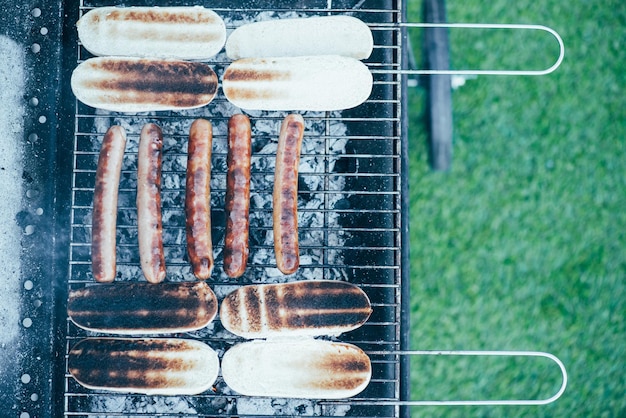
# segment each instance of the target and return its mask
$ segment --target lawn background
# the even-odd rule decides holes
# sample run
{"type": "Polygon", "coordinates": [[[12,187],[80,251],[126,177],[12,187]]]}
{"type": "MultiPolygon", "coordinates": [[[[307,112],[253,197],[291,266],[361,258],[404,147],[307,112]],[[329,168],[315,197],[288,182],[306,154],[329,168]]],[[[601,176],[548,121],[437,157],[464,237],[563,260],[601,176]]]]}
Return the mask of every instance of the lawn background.
{"type": "MultiPolygon", "coordinates": [[[[538,77],[478,76],[453,93],[454,153],[450,172],[431,172],[428,167],[424,113],[424,89],[412,87],[409,98],[411,288],[411,349],[534,350],[552,352],[566,364],[570,379],[566,393],[556,402],[547,406],[517,407],[413,407],[414,417],[626,417],[626,100],[626,3],[616,0],[580,0],[566,3],[560,0],[515,1],[447,0],[448,22],[533,23],[548,25],[562,34],[566,48],[565,62],[554,74],[538,77]]],[[[523,397],[548,397],[558,388],[558,376],[549,364],[508,361],[446,361],[418,358],[412,362],[412,395],[414,399],[523,397]]],[[[509,33],[475,34],[450,30],[453,68],[500,68],[549,66],[555,53],[555,40],[509,33]]],[[[409,0],[409,19],[422,22],[421,0],[409,0]]],[[[410,31],[416,55],[420,59],[420,33],[410,31]]]]}

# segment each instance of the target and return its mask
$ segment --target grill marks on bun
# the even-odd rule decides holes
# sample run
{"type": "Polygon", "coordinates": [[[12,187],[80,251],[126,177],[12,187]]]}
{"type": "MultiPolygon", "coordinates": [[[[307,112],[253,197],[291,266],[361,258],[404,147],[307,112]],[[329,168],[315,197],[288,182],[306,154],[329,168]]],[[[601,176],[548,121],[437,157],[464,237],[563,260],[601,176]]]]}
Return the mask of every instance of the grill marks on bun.
{"type": "Polygon", "coordinates": [[[211,102],[216,95],[218,82],[216,74],[207,64],[174,60],[147,59],[122,57],[102,57],[90,59],[82,63],[75,69],[71,80],[72,90],[78,99],[89,106],[115,111],[129,112],[136,111],[167,110],[185,109],[203,106],[211,102]]]}
{"type": "MultiPolygon", "coordinates": [[[[366,65],[359,60],[368,57],[373,47],[372,33],[364,22],[350,16],[327,16],[302,19],[285,19],[240,26],[231,35],[226,50],[228,56],[236,60],[226,69],[223,79],[223,90],[226,98],[239,108],[250,110],[331,111],[354,108],[367,100],[373,89],[373,77],[366,65]]],[[[218,54],[226,43],[226,27],[221,17],[211,10],[197,7],[98,7],[84,14],[77,24],[79,37],[85,49],[97,56],[172,58],[184,60],[206,60],[218,54]]],[[[204,106],[212,101],[217,91],[217,78],[198,63],[183,75],[180,63],[173,66],[182,73],[170,78],[167,67],[149,71],[148,66],[127,71],[116,68],[106,72],[89,60],[77,68],[72,78],[72,87],[78,99],[90,106],[112,111],[131,112],[186,109],[204,106]]]]}
{"type": "Polygon", "coordinates": [[[357,59],[336,55],[321,55],[317,56],[282,57],[274,58],[245,58],[232,62],[223,74],[222,87],[226,98],[239,108],[253,110],[278,110],[327,111],[348,109],[360,105],[370,96],[373,85],[373,77],[366,65],[357,59]]]}
{"type": "Polygon", "coordinates": [[[219,53],[226,41],[226,27],[221,17],[211,10],[201,7],[100,7],[92,10],[83,15],[77,24],[79,37],[84,47],[93,54],[99,56],[115,56],[164,57],[198,60],[208,59],[219,53]]]}
{"type": "Polygon", "coordinates": [[[291,77],[289,72],[277,70],[261,70],[255,71],[254,69],[250,69],[233,67],[225,72],[224,79],[231,81],[289,81],[291,77]]]}
{"type": "Polygon", "coordinates": [[[91,331],[130,335],[139,334],[177,332],[187,332],[203,328],[210,324],[217,314],[217,297],[205,282],[162,283],[157,286],[147,282],[127,283],[121,282],[113,284],[91,286],[71,291],[68,300],[68,315],[73,323],[80,327],[91,331]]]}
{"type": "Polygon", "coordinates": [[[152,395],[195,395],[208,390],[216,380],[220,368],[217,353],[205,344],[198,341],[181,339],[134,339],[88,338],[81,341],[69,351],[68,370],[79,383],[90,389],[137,393],[152,395]]]}
{"type": "MultiPolygon", "coordinates": [[[[113,10],[106,15],[106,20],[113,21],[152,23],[187,24],[213,24],[218,23],[222,20],[216,15],[205,13],[192,13],[195,9],[179,8],[164,8],[160,9],[150,8],[134,8],[110,8],[113,10]]],[[[195,8],[196,12],[204,9],[199,8],[195,8]]],[[[99,15],[96,19],[100,19],[99,15]]]]}
{"type": "Polygon", "coordinates": [[[368,297],[360,288],[345,282],[335,281],[301,281],[281,284],[243,286],[225,297],[220,309],[220,318],[225,328],[237,335],[247,338],[265,338],[273,336],[300,335],[332,335],[356,329],[368,320],[372,310],[368,297]]]}

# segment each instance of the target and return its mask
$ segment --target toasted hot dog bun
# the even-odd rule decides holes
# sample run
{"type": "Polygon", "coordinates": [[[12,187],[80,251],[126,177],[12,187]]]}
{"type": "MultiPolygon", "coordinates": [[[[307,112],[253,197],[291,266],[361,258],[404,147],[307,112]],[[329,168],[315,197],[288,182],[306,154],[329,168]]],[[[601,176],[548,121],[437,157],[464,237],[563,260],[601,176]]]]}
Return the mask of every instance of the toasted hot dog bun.
{"type": "Polygon", "coordinates": [[[226,52],[228,57],[234,60],[255,57],[288,57],[314,55],[339,55],[359,59],[369,58],[373,48],[373,39],[371,31],[365,23],[356,18],[348,16],[324,16],[320,17],[274,20],[253,23],[241,26],[231,33],[226,43],[226,52]]]}
{"type": "Polygon", "coordinates": [[[88,338],[76,344],[69,352],[68,370],[77,382],[89,389],[152,395],[193,395],[201,393],[211,388],[217,377],[219,370],[219,360],[216,352],[209,346],[199,341],[182,339],[134,339],[88,338]]]}
{"type": "Polygon", "coordinates": [[[73,72],[71,79],[71,86],[74,94],[79,100],[89,106],[111,111],[130,112],[189,109],[204,106],[212,101],[217,91],[218,80],[216,74],[208,64],[175,60],[135,58],[129,57],[100,57],[90,59],[78,65],[73,72]]]}
{"type": "Polygon", "coordinates": [[[197,330],[209,325],[216,315],[218,303],[215,294],[205,282],[162,283],[158,285],[144,282],[129,283],[121,282],[120,283],[89,286],[69,292],[67,311],[70,320],[79,327],[90,331],[126,335],[162,333],[179,333],[197,330]]]}
{"type": "Polygon", "coordinates": [[[226,384],[235,391],[244,395],[289,398],[337,399],[352,397],[363,391],[370,381],[372,372],[370,359],[360,348],[349,344],[310,339],[304,340],[256,341],[239,344],[227,351],[222,360],[222,375],[226,384]]]}
{"type": "Polygon", "coordinates": [[[291,283],[243,286],[226,296],[220,307],[220,318],[224,327],[235,334],[248,339],[293,336],[337,335],[358,328],[367,321],[372,311],[369,299],[361,289],[349,283],[338,281],[300,281],[291,283]]]}
{"type": "Polygon", "coordinates": [[[77,24],[79,38],[85,48],[94,55],[105,56],[113,55],[201,60],[211,58],[221,50],[226,40],[226,29],[223,21],[214,11],[201,7],[103,7],[93,9],[81,17],[77,24]]]}
{"type": "Polygon", "coordinates": [[[227,99],[240,108],[251,110],[275,110],[324,111],[341,110],[355,107],[367,100],[371,92],[373,84],[372,74],[364,64],[356,59],[334,55],[273,58],[248,58],[235,61],[228,67],[223,76],[222,87],[227,99]]]}

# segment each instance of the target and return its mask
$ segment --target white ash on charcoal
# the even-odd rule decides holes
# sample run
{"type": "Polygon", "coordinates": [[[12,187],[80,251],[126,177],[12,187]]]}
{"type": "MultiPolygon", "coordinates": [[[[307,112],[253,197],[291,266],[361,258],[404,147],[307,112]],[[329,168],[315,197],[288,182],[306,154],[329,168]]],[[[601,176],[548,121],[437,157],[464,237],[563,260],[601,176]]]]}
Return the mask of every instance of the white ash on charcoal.
{"type": "Polygon", "coordinates": [[[249,415],[254,416],[262,415],[275,416],[330,416],[338,417],[347,415],[351,408],[349,405],[326,405],[322,406],[313,401],[304,399],[286,399],[254,398],[242,397],[237,399],[237,407],[236,412],[241,416],[249,415]]]}
{"type": "Polygon", "coordinates": [[[295,399],[285,399],[255,398],[242,397],[237,400],[237,414],[244,416],[246,415],[293,416],[321,416],[321,407],[311,400],[295,399]]]}
{"type": "Polygon", "coordinates": [[[148,414],[160,413],[164,411],[179,416],[186,414],[197,414],[198,412],[193,401],[187,397],[163,396],[144,396],[122,395],[94,395],[90,397],[91,401],[89,407],[93,417],[102,418],[116,417],[120,414],[129,414],[123,416],[131,418],[141,416],[136,414],[140,414],[144,417],[148,414]]]}

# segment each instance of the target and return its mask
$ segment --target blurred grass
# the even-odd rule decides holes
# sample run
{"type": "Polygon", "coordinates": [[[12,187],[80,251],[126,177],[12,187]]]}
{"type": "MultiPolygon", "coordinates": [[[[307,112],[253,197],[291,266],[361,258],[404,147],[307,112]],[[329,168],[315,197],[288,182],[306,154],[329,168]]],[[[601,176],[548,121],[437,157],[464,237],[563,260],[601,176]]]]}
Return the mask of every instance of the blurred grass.
{"type": "MultiPolygon", "coordinates": [[[[534,350],[552,352],[564,362],[571,378],[566,393],[552,405],[529,407],[413,407],[412,415],[418,417],[626,417],[626,99],[626,4],[616,0],[565,2],[558,0],[447,1],[449,22],[534,23],[550,26],[562,35],[567,50],[564,62],[554,74],[540,77],[477,77],[453,93],[454,117],[454,152],[452,170],[438,174],[428,170],[423,91],[414,88],[410,96],[410,213],[412,312],[411,349],[534,350]]],[[[412,395],[415,400],[459,396],[472,398],[517,397],[546,397],[555,392],[552,369],[538,365],[538,376],[531,366],[416,360],[412,364],[412,395]]],[[[540,38],[535,49],[516,34],[470,34],[451,31],[453,68],[506,68],[520,65],[541,66],[542,58],[554,56],[554,40],[540,38]]],[[[411,21],[422,21],[421,0],[408,0],[411,21]]],[[[419,60],[420,33],[410,32],[419,60]]]]}

